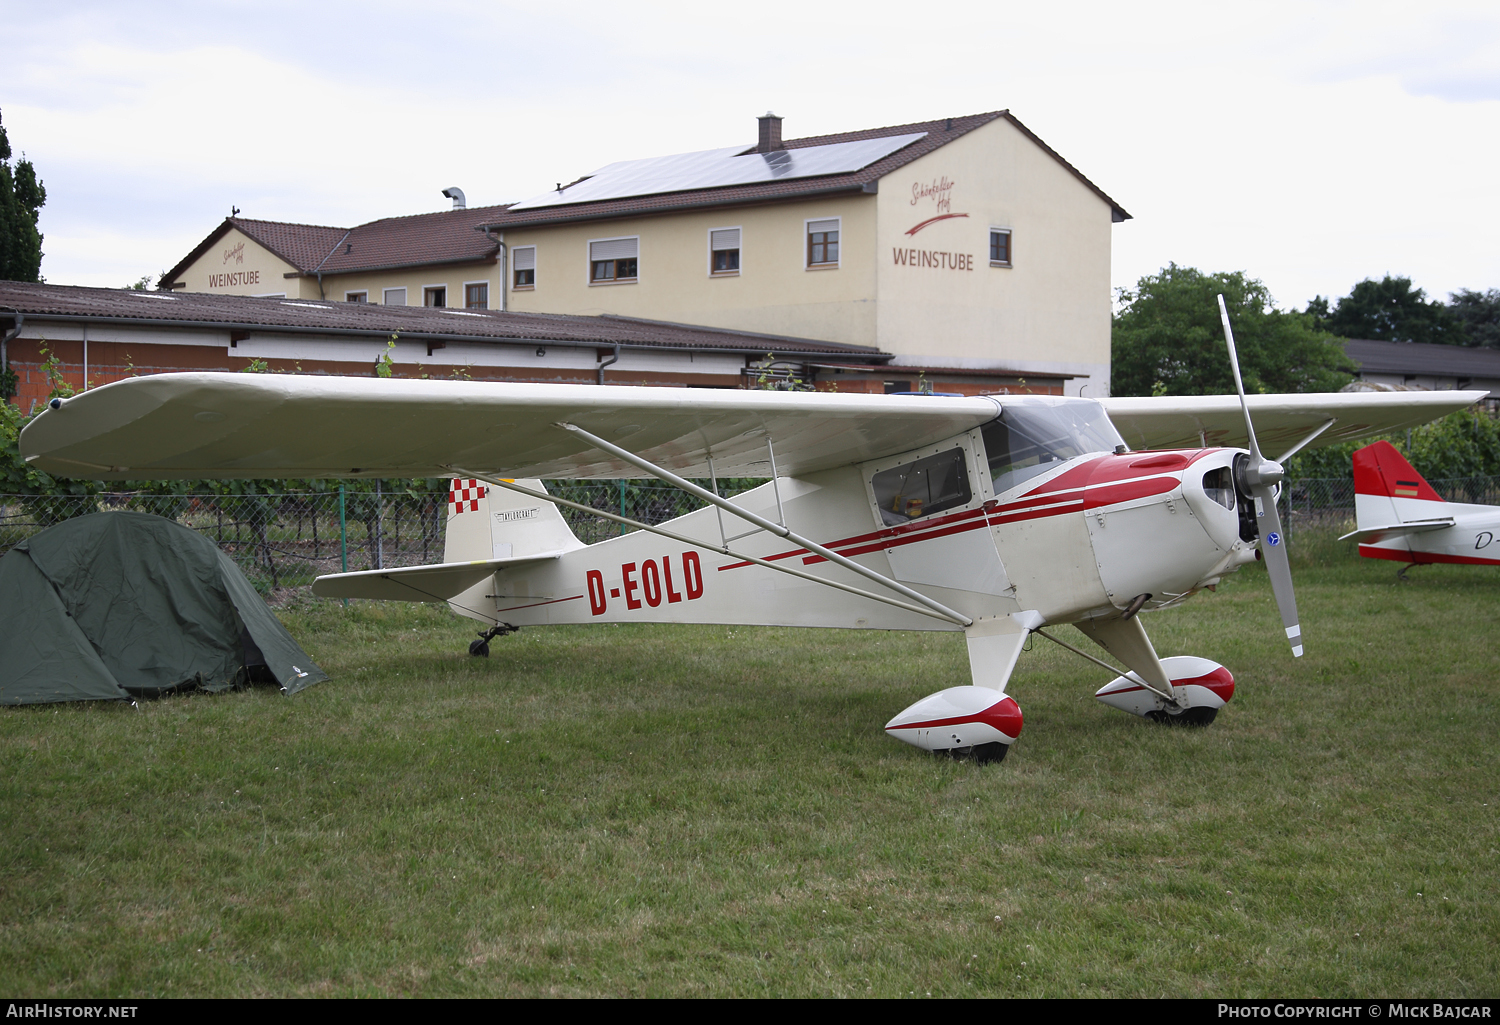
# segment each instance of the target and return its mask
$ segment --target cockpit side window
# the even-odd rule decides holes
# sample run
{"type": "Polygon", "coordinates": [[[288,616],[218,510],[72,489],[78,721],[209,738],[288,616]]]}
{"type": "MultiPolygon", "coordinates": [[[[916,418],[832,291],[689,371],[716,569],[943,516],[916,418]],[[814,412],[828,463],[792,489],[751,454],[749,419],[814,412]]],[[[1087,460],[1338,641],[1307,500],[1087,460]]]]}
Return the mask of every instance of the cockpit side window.
{"type": "Polygon", "coordinates": [[[883,523],[888,526],[899,525],[921,517],[968,504],[972,496],[963,449],[956,448],[875,473],[870,481],[883,523]]]}
{"type": "Polygon", "coordinates": [[[1085,399],[1061,398],[1047,400],[1037,398],[1004,403],[1000,419],[983,426],[982,433],[995,494],[1000,494],[1059,466],[1061,462],[1086,454],[1114,451],[1124,443],[1099,402],[1085,399]]]}

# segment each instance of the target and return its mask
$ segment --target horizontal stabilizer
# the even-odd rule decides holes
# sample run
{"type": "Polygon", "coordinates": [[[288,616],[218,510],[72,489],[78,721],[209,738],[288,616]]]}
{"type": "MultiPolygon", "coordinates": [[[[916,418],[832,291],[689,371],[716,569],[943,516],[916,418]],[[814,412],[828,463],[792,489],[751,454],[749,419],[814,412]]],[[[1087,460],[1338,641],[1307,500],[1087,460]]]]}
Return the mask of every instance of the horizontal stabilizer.
{"type": "Polygon", "coordinates": [[[313,585],[313,593],[321,597],[416,601],[447,601],[504,568],[560,558],[562,551],[532,556],[353,572],[318,576],[313,585]]]}
{"type": "Polygon", "coordinates": [[[1454,526],[1456,521],[1453,516],[1410,521],[1391,525],[1361,528],[1341,536],[1338,540],[1343,540],[1360,535],[1381,535],[1378,537],[1365,538],[1368,542],[1382,540],[1386,537],[1436,530],[1454,526]]]}

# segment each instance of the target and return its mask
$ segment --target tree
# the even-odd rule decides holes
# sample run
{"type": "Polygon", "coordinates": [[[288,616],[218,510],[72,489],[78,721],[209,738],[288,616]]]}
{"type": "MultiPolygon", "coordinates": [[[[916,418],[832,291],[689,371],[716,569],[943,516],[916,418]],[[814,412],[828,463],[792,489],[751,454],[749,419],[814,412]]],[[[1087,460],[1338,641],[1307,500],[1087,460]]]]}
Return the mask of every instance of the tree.
{"type": "Polygon", "coordinates": [[[9,163],[12,152],[5,129],[0,124],[0,280],[40,282],[41,245],[43,237],[37,229],[38,211],[46,202],[46,189],[37,178],[32,164],[23,155],[13,166],[9,163]]]}
{"type": "Polygon", "coordinates": [[[1463,324],[1443,303],[1427,300],[1422,289],[1412,287],[1411,279],[1386,275],[1380,282],[1367,279],[1355,285],[1350,295],[1341,299],[1323,324],[1328,331],[1340,337],[1403,342],[1466,344],[1463,324]]]}
{"type": "Polygon", "coordinates": [[[1450,294],[1448,308],[1455,318],[1462,323],[1469,345],[1500,349],[1500,289],[1492,289],[1482,292],[1465,289],[1450,294]]]}
{"type": "MultiPolygon", "coordinates": [[[[1500,476],[1500,419],[1474,408],[1455,412],[1442,419],[1382,437],[1397,448],[1425,478],[1432,480],[1500,476]]],[[[1355,451],[1378,440],[1368,437],[1361,440],[1306,450],[1294,456],[1287,466],[1289,477],[1334,478],[1350,479],[1352,475],[1352,456],[1355,451]]]]}
{"type": "Polygon", "coordinates": [[[1158,274],[1141,278],[1135,288],[1119,290],[1120,309],[1113,322],[1111,392],[1115,395],[1150,395],[1233,394],[1234,385],[1215,296],[1225,295],[1247,392],[1334,392],[1350,381],[1353,367],[1334,338],[1318,330],[1309,314],[1276,310],[1265,286],[1241,272],[1211,274],[1171,264],[1158,274]]]}

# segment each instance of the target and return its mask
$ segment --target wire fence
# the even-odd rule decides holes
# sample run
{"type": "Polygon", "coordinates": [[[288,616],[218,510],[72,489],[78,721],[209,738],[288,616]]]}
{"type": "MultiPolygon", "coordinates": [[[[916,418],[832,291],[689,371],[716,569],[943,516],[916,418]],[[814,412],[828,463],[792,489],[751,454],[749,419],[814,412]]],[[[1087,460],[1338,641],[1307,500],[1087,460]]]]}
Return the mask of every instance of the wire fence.
{"type": "MultiPolygon", "coordinates": [[[[320,574],[426,564],[442,561],[447,514],[445,496],[382,490],[251,495],[103,493],[84,496],[0,496],[0,556],[24,539],[62,520],[90,513],[129,510],[164,516],[205,534],[231,556],[260,591],[308,584],[320,574]]],[[[693,511],[706,503],[675,488],[632,480],[547,483],[555,496],[654,525],[693,511]]],[[[1289,481],[1281,495],[1283,526],[1289,539],[1308,528],[1343,528],[1355,521],[1353,480],[1305,478],[1289,481]]],[[[1500,476],[1431,480],[1432,487],[1448,501],[1500,505],[1500,476]]],[[[593,543],[634,529],[564,507],[561,512],[581,542],[593,543]]],[[[719,491],[727,498],[759,482],[737,481],[719,491]]]]}
{"type": "MultiPolygon", "coordinates": [[[[1355,493],[1352,479],[1299,478],[1289,481],[1283,487],[1280,499],[1280,508],[1284,529],[1290,539],[1298,529],[1352,527],[1355,520],[1355,493]]],[[[1433,479],[1428,482],[1444,500],[1458,503],[1500,505],[1500,476],[1477,476],[1464,478],[1433,479]]]]}
{"type": "MultiPolygon", "coordinates": [[[[420,565],[443,561],[447,510],[446,494],[416,495],[398,488],[392,490],[241,495],[112,493],[70,496],[0,495],[0,557],[24,539],[68,518],[99,512],[134,511],[170,518],[211,538],[261,591],[308,584],[320,574],[420,565]]],[[[707,504],[675,488],[632,480],[580,482],[547,482],[551,494],[655,526],[707,504]]],[[[576,535],[587,544],[634,529],[570,509],[559,508],[576,535]]],[[[720,493],[729,498],[758,481],[720,482],[720,493]]]]}

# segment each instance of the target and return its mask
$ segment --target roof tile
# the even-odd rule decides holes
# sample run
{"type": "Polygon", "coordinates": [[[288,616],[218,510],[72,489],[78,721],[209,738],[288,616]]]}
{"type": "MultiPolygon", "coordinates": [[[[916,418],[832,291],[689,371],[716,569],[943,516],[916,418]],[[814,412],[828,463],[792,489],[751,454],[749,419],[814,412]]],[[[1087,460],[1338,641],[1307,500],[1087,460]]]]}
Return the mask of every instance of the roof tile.
{"type": "Polygon", "coordinates": [[[804,353],[883,362],[889,358],[874,347],[615,316],[594,316],[466,310],[307,300],[286,300],[199,293],[165,293],[0,281],[0,312],[15,311],[30,319],[76,319],[119,324],[158,322],[194,326],[385,338],[395,334],[414,339],[439,338],[480,342],[551,341],[565,344],[733,351],[749,354],[804,353]]]}

